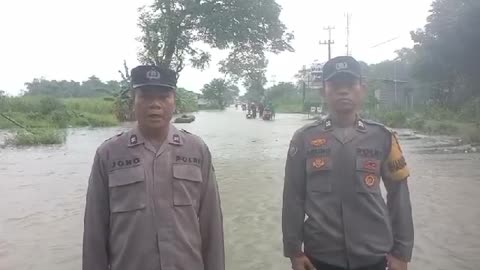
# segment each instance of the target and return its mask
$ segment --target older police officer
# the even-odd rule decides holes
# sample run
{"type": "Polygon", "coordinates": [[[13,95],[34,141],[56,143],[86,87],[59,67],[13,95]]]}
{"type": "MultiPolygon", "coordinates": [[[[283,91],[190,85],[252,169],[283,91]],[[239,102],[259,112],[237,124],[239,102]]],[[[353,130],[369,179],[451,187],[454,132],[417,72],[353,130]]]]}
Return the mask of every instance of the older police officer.
{"type": "Polygon", "coordinates": [[[84,226],[83,259],[83,270],[182,270],[187,269],[224,270],[224,249],[222,215],[218,191],[210,153],[206,145],[200,138],[185,131],[181,131],[170,124],[175,107],[176,74],[172,70],[155,66],[140,66],[133,69],[131,73],[132,86],[135,97],[135,113],[138,123],[134,129],[116,136],[108,140],[99,147],[96,153],[88,185],[84,226]]]}
{"type": "Polygon", "coordinates": [[[327,103],[330,114],[327,119],[307,125],[296,132],[292,139],[286,163],[283,208],[283,226],[284,256],[291,258],[293,269],[298,270],[314,269],[321,270],[335,269],[384,270],[388,264],[389,270],[406,270],[412,255],[414,231],[407,179],[410,173],[395,135],[383,126],[373,122],[361,119],[358,114],[363,100],[366,94],[366,88],[362,80],[360,64],[351,57],[337,57],[326,63],[323,70],[324,82],[323,96],[327,103]],[[381,195],[380,183],[382,180],[388,193],[386,205],[381,195]]]}

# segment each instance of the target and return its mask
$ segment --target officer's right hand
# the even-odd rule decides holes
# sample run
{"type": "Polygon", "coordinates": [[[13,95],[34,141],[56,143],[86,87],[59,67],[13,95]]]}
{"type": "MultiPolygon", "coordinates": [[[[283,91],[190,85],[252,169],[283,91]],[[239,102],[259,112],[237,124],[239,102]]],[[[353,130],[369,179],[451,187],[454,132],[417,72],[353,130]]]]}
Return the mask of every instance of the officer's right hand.
{"type": "Polygon", "coordinates": [[[308,257],[304,255],[299,255],[301,256],[296,256],[291,258],[292,265],[292,269],[295,270],[315,270],[314,266],[308,258],[308,257]]]}

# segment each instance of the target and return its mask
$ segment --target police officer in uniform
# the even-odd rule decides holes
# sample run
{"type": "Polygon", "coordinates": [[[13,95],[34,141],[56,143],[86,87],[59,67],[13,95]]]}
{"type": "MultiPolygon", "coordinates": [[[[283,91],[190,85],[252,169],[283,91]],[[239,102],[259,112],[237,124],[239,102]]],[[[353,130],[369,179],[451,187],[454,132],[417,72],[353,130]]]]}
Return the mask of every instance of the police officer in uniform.
{"type": "Polygon", "coordinates": [[[172,70],[154,66],[138,66],[131,71],[132,89],[135,99],[135,113],[138,123],[132,130],[109,139],[97,149],[88,185],[84,225],[83,270],[183,270],[188,269],[211,270],[224,270],[224,248],[222,215],[217,185],[211,157],[208,147],[200,138],[185,131],[179,130],[170,124],[175,105],[176,74],[172,70]]]}
{"type": "Polygon", "coordinates": [[[323,96],[328,105],[330,116],[324,120],[307,125],[297,131],[291,141],[285,171],[282,224],[284,248],[284,255],[291,259],[293,270],[323,270],[334,269],[383,270],[388,266],[388,270],[406,270],[412,254],[414,236],[411,207],[407,180],[409,173],[406,162],[395,135],[381,124],[361,119],[358,114],[362,102],[366,95],[366,88],[361,76],[361,69],[359,63],[351,57],[337,57],[327,62],[323,68],[324,82],[323,96]],[[388,192],[386,204],[381,194],[381,181],[388,192]]]}

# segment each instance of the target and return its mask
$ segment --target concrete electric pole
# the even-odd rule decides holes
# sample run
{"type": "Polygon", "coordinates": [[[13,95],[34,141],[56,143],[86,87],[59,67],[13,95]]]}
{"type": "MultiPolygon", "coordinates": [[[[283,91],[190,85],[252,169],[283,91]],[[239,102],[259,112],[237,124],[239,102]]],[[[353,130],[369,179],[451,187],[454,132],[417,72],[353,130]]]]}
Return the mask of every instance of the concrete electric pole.
{"type": "Polygon", "coordinates": [[[336,27],[329,26],[327,27],[326,27],[323,29],[329,32],[329,37],[328,41],[320,41],[320,45],[328,45],[328,60],[332,59],[331,58],[331,45],[334,44],[334,40],[332,40],[331,35],[332,30],[336,29],[334,28],[336,27]]]}

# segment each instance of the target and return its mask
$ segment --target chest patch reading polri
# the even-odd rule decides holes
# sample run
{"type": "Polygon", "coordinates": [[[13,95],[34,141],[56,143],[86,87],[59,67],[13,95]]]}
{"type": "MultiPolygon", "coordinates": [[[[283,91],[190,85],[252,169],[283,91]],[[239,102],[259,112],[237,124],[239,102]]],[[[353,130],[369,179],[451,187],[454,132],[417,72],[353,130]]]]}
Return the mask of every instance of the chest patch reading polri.
{"type": "Polygon", "coordinates": [[[202,160],[199,158],[193,157],[189,157],[181,156],[177,155],[175,161],[178,163],[186,163],[200,165],[202,164],[202,160]]]}
{"type": "Polygon", "coordinates": [[[363,148],[357,148],[357,155],[361,157],[370,158],[380,159],[382,153],[378,150],[377,149],[363,148]]]}

